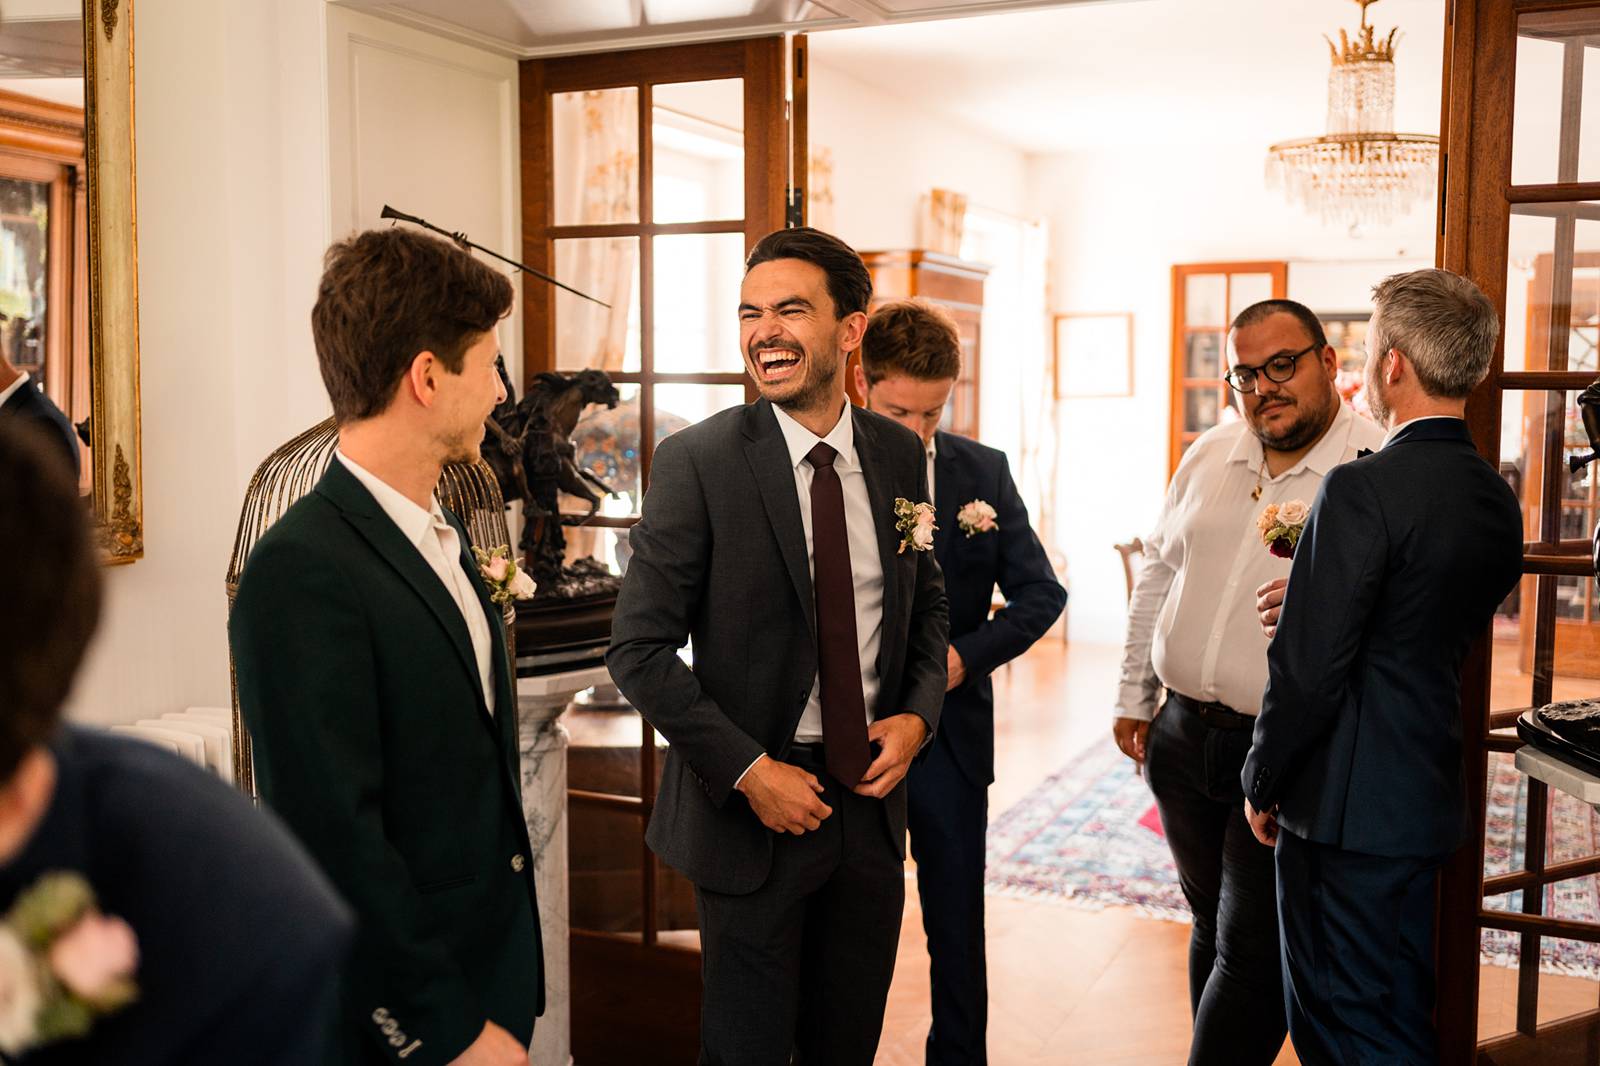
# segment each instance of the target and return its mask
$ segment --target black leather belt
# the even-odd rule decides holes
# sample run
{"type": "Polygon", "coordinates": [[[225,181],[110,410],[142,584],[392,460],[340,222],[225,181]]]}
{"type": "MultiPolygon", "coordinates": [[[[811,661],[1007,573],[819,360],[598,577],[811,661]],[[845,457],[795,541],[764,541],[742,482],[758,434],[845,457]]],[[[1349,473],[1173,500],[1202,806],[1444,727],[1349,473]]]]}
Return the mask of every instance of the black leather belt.
{"type": "Polygon", "coordinates": [[[1254,729],[1255,717],[1237,711],[1221,703],[1200,701],[1176,692],[1170,692],[1171,700],[1190,713],[1197,714],[1209,727],[1225,730],[1243,730],[1254,729]]]}

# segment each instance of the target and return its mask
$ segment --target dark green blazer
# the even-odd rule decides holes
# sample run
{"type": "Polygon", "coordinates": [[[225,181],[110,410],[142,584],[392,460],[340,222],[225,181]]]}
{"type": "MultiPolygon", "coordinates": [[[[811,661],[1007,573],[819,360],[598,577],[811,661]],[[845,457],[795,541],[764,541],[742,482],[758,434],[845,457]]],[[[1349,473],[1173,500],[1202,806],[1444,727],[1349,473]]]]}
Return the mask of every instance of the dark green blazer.
{"type": "MultiPolygon", "coordinates": [[[[448,1063],[492,1020],[526,1042],[544,1005],[542,955],[531,848],[521,808],[515,700],[501,619],[465,549],[460,563],[471,576],[494,635],[496,712],[489,715],[466,626],[453,599],[423,557],[347,468],[335,458],[314,491],[293,505],[251,551],[229,622],[241,712],[253,738],[256,778],[262,797],[302,841],[358,915],[359,929],[343,989],[339,1062],[403,1062],[410,1066],[448,1063]]],[[[446,515],[466,545],[466,533],[453,516],[446,515]]]]}

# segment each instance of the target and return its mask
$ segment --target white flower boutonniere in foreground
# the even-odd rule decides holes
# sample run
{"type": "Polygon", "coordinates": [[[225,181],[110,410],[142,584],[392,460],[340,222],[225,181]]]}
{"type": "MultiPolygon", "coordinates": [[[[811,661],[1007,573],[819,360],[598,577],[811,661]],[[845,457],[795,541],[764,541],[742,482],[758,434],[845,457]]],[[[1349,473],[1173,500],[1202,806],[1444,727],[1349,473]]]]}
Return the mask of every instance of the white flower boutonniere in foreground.
{"type": "Polygon", "coordinates": [[[536,584],[528,574],[519,568],[512,557],[508,546],[502,545],[487,552],[474,546],[472,550],[485,583],[489,586],[491,602],[503,607],[515,600],[532,598],[536,590],[536,584]]]}
{"type": "Polygon", "coordinates": [[[1280,504],[1269,504],[1258,518],[1257,523],[1263,542],[1271,554],[1281,558],[1292,559],[1309,515],[1309,508],[1302,500],[1293,500],[1280,504]]]}
{"type": "Polygon", "coordinates": [[[139,962],[135,934],[123,919],[101,915],[92,888],[79,874],[50,873],[20,895],[0,926],[0,1051],[12,1057],[39,1046],[87,1035],[97,1019],[115,1013],[135,1001],[139,992],[133,978],[139,962]]]}
{"type": "Polygon", "coordinates": [[[968,538],[981,533],[990,533],[998,530],[997,513],[991,505],[980,499],[976,499],[961,507],[957,515],[958,526],[968,538]]]}
{"type": "Polygon", "coordinates": [[[898,553],[903,553],[909,548],[916,551],[930,551],[934,545],[935,515],[933,506],[927,502],[914,503],[904,498],[896,498],[894,506],[897,519],[896,528],[902,535],[898,553]]]}

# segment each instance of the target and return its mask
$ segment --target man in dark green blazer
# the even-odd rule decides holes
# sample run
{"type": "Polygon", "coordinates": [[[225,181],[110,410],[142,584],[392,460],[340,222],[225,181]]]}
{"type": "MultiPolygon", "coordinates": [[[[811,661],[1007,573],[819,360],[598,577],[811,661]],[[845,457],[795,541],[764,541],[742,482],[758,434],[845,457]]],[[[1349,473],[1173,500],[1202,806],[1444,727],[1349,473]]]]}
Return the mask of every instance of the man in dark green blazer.
{"type": "Polygon", "coordinates": [[[249,556],[230,622],[241,710],[253,737],[257,778],[263,798],[296,833],[358,915],[360,928],[342,991],[339,1063],[526,1064],[535,1018],[543,1009],[542,956],[530,843],[521,809],[515,699],[501,619],[468,552],[464,529],[432,495],[444,463],[477,459],[486,415],[504,396],[496,370],[497,322],[511,309],[513,292],[506,278],[449,244],[403,229],[364,232],[331,247],[312,318],[320,367],[340,428],[340,446],[323,479],[267,532],[249,556]]]}

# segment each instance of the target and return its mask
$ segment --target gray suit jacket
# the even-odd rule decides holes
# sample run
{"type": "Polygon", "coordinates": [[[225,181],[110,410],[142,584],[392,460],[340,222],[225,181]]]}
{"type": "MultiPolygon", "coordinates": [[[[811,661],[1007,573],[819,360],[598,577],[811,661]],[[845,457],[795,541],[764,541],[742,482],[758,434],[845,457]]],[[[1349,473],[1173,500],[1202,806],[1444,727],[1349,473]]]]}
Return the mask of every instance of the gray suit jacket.
{"type": "MultiPolygon", "coordinates": [[[[650,848],[697,885],[721,893],[746,894],[762,886],[770,870],[773,833],[760,822],[734,784],[758,755],[784,758],[816,677],[815,602],[792,464],[775,414],[766,400],[725,411],[665,439],[655,453],[641,520],[630,533],[633,554],[617,605],[607,663],[617,686],[671,745],[647,835],[650,848]],[[676,653],[692,639],[694,667],[685,666],[676,653]]],[[[932,552],[900,551],[893,510],[895,497],[928,500],[924,449],[916,435],[883,417],[852,407],[856,448],[875,515],[885,584],[876,717],[912,711],[936,729],[945,690],[948,616],[942,579],[932,552]]],[[[903,856],[907,799],[903,781],[883,802],[888,831],[903,856]]]]}

